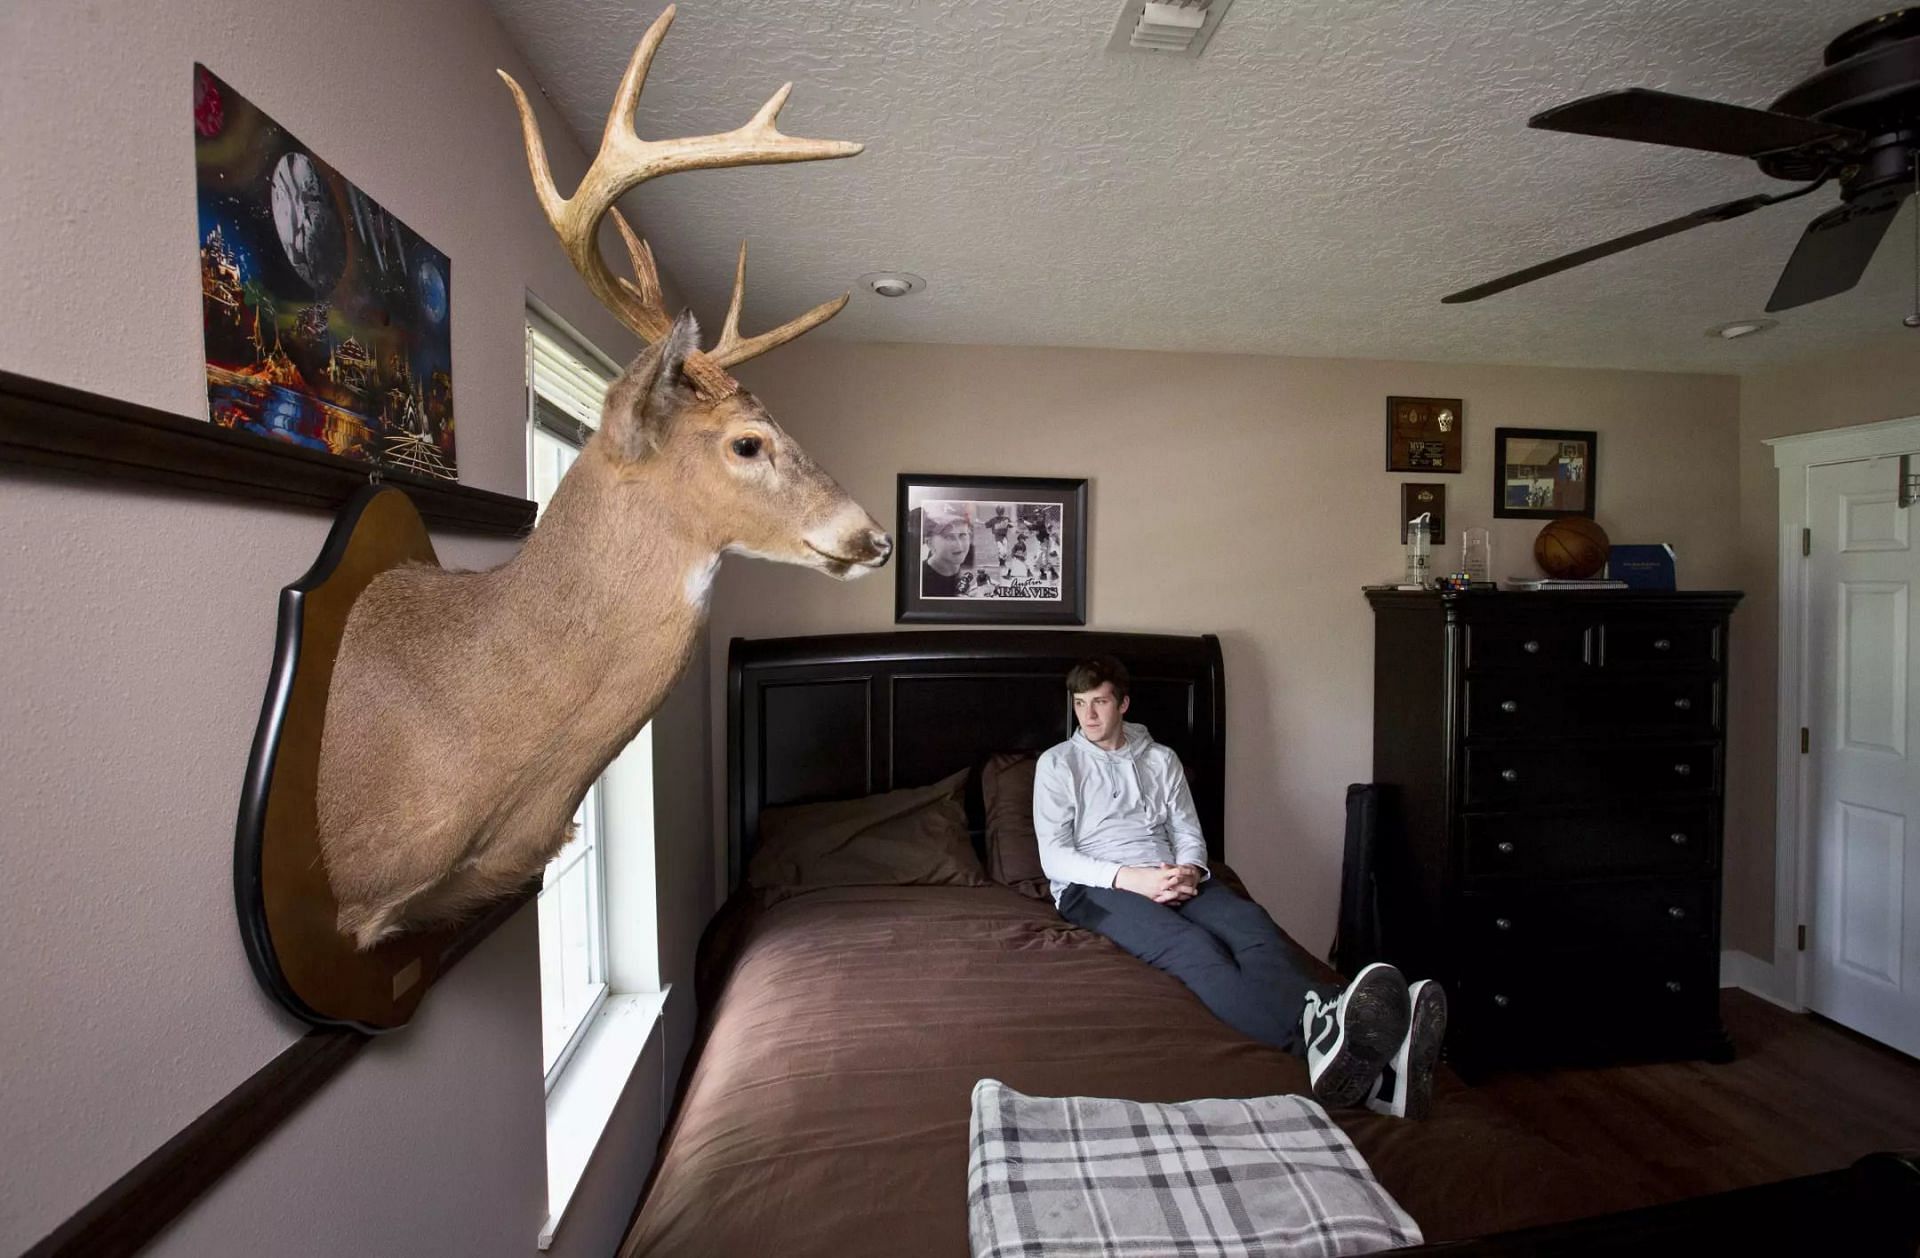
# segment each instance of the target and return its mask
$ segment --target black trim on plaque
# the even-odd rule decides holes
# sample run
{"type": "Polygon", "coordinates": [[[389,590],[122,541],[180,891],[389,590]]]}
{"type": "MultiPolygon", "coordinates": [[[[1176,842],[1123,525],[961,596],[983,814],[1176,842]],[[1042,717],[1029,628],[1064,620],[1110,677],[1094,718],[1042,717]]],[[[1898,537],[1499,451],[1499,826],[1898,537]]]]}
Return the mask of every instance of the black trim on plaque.
{"type": "Polygon", "coordinates": [[[284,976],[272,941],[262,887],[262,850],[275,759],[298,667],[307,592],[329,580],[343,558],[365,509],[385,490],[384,486],[364,485],[340,513],[313,565],[301,578],[281,590],[275,650],[270,675],[246,769],[236,825],[234,856],[234,887],[237,915],[246,956],[257,979],[288,1012],[319,1028],[339,1028],[373,1036],[391,1030],[323,1016],[302,1000],[284,976]]]}

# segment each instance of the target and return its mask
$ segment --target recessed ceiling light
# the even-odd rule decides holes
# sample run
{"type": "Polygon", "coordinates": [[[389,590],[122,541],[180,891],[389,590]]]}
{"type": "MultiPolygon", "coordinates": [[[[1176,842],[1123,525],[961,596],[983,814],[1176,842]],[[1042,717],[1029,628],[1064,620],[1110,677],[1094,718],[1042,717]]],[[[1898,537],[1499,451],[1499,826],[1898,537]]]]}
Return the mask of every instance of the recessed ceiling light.
{"type": "Polygon", "coordinates": [[[1735,321],[1712,327],[1705,333],[1708,337],[1726,340],[1735,340],[1764,332],[1778,326],[1778,320],[1762,318],[1735,321]]]}
{"type": "Polygon", "coordinates": [[[860,285],[879,296],[892,298],[905,296],[923,289],[927,282],[921,277],[912,273],[888,271],[863,274],[859,279],[860,285]]]}

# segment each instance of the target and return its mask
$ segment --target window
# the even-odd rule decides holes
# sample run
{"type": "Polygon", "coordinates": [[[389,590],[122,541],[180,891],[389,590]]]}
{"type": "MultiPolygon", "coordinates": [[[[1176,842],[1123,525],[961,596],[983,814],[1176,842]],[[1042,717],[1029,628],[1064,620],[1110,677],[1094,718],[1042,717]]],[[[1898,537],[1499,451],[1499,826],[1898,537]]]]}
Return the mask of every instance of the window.
{"type": "MultiPolygon", "coordinates": [[[[605,819],[603,781],[593,784],[574,817],[575,834],[548,866],[537,899],[543,1030],[543,1065],[549,1090],[582,1038],[609,992],[605,862],[605,819]]],[[[611,373],[593,362],[592,355],[530,313],[528,332],[529,424],[529,482],[531,495],[542,512],[594,429],[611,373]]]]}
{"type": "MultiPolygon", "coordinates": [[[[548,1249],[618,1103],[664,1019],[667,996],[659,968],[652,728],[649,723],[590,788],[575,818],[575,834],[546,869],[537,904],[546,1089],[548,1212],[537,1247],[548,1249]]],[[[527,349],[529,494],[543,511],[599,423],[606,390],[618,371],[611,361],[537,311],[529,310],[527,349]]],[[[666,1054],[658,1053],[660,1116],[667,1110],[666,1054]]]]}

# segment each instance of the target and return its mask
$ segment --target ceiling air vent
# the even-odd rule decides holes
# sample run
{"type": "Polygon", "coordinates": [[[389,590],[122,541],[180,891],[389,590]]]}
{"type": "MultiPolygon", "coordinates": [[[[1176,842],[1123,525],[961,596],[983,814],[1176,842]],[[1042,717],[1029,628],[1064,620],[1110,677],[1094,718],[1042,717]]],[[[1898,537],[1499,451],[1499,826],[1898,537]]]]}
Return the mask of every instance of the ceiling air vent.
{"type": "Polygon", "coordinates": [[[1160,53],[1196,58],[1203,51],[1230,5],[1232,0],[1124,0],[1109,46],[1110,50],[1160,53]]]}

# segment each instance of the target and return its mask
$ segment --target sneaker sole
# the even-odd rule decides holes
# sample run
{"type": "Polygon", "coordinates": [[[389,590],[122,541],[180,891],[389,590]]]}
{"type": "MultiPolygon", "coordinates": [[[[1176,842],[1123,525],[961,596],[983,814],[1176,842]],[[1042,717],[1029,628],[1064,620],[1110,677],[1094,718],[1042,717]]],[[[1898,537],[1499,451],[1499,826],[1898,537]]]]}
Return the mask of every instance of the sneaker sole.
{"type": "Polygon", "coordinates": [[[1393,1056],[1407,1034],[1410,1013],[1408,993],[1403,976],[1390,967],[1382,966],[1364,971],[1347,996],[1341,1020],[1341,1039],[1317,1079],[1313,1081],[1313,1094],[1326,1105],[1340,1107],[1362,1104],[1386,1062],[1393,1056]]]}
{"type": "Polygon", "coordinates": [[[1436,984],[1425,984],[1412,1008],[1409,1051],[1405,1084],[1407,1092],[1406,1117],[1415,1120],[1425,1119],[1431,1111],[1434,1073],[1446,1032],[1448,1009],[1445,991],[1436,984]]]}

